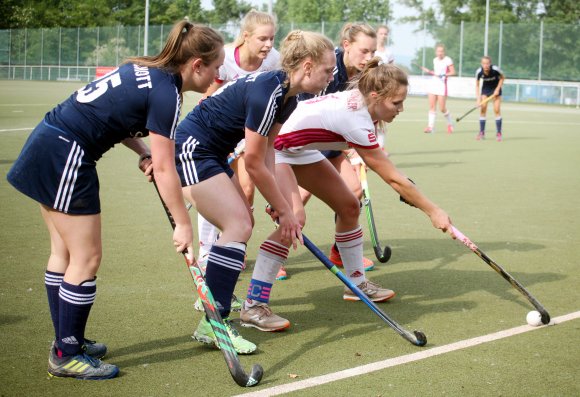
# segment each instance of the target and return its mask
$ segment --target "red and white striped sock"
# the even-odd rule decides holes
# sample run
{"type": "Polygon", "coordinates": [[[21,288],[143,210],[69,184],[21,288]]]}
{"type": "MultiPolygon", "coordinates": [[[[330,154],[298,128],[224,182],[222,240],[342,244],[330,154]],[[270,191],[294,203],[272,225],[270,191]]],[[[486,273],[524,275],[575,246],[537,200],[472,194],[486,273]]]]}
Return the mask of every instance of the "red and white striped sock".
{"type": "Polygon", "coordinates": [[[361,226],[359,225],[356,229],[346,232],[336,233],[335,238],[337,246],[341,256],[345,272],[348,278],[357,286],[366,281],[363,260],[363,235],[361,226]]]}

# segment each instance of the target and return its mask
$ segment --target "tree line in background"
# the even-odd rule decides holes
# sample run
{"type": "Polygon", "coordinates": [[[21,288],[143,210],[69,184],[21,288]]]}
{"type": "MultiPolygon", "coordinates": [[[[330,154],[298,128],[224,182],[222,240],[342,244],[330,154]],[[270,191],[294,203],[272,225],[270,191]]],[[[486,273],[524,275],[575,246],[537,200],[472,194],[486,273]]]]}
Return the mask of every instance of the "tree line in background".
{"type": "MultiPolygon", "coordinates": [[[[41,2],[32,0],[3,0],[0,6],[0,29],[114,26],[118,25],[131,26],[143,25],[145,12],[145,0],[45,0],[41,2]]],[[[274,9],[279,22],[295,21],[300,23],[325,21],[334,22],[350,20],[379,22],[389,20],[391,16],[389,3],[382,0],[343,0],[277,0],[274,9]]],[[[150,0],[150,25],[171,24],[187,16],[191,21],[208,24],[221,24],[231,21],[236,21],[253,7],[249,2],[242,0],[212,0],[214,9],[210,10],[203,9],[200,0],[150,0]]]]}
{"type": "MultiPolygon", "coordinates": [[[[490,0],[489,54],[496,62],[503,53],[502,66],[510,78],[529,78],[541,70],[543,79],[580,80],[580,0],[490,0]],[[538,58],[539,46],[543,46],[543,59],[540,65],[538,58]],[[540,20],[545,24],[540,37],[540,20]]],[[[144,22],[145,0],[16,0],[3,0],[0,4],[0,29],[71,28],[113,27],[117,26],[131,27],[142,26],[144,22]]],[[[432,7],[424,8],[424,0],[396,0],[415,11],[415,15],[402,18],[397,22],[409,22],[428,33],[439,42],[445,43],[449,55],[458,63],[457,56],[461,53],[467,70],[477,66],[482,55],[486,0],[437,0],[432,7]]],[[[283,37],[294,23],[307,30],[320,30],[321,22],[325,24],[323,30],[327,36],[336,39],[343,21],[364,21],[374,25],[392,21],[392,9],[388,0],[275,0],[274,9],[280,28],[277,37],[283,37]]],[[[194,22],[216,25],[239,21],[241,17],[253,7],[247,0],[212,0],[213,10],[202,9],[201,0],[150,0],[150,25],[170,25],[185,17],[194,22]]],[[[114,49],[125,45],[118,37],[107,39],[102,35],[99,48],[101,60],[107,58],[105,53],[114,49]]],[[[428,67],[433,56],[433,48],[417,50],[414,62],[422,65],[423,57],[428,67]]]]}
{"type": "MultiPolygon", "coordinates": [[[[145,11],[145,0],[3,0],[0,4],[0,29],[67,27],[126,26],[135,26],[143,24],[145,11]]],[[[358,21],[376,23],[392,20],[391,2],[383,0],[275,0],[274,11],[280,23],[292,22],[303,23],[358,21]]],[[[202,7],[201,0],[150,0],[150,25],[172,24],[186,16],[192,21],[203,23],[221,24],[231,21],[236,21],[253,7],[247,0],[211,0],[215,9],[207,10],[202,7]]],[[[516,23],[543,20],[547,23],[580,24],[580,0],[490,0],[490,22],[516,23]]],[[[463,22],[483,22],[485,18],[485,10],[486,0],[437,0],[434,6],[424,8],[424,0],[397,0],[416,12],[414,16],[402,18],[401,22],[416,21],[424,21],[434,29],[438,26],[463,22]]]]}

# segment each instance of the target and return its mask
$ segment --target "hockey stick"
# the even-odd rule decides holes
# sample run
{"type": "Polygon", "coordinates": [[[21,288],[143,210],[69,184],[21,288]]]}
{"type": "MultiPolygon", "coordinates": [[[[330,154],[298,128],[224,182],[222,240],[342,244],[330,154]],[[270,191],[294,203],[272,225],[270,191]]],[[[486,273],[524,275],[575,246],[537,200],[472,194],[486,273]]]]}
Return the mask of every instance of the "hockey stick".
{"type": "Polygon", "coordinates": [[[536,309],[541,315],[542,324],[548,324],[550,321],[550,316],[546,309],[515,279],[498,264],[490,258],[483,252],[468,238],[461,232],[456,227],[452,226],[452,232],[458,240],[462,242],[466,246],[497,272],[527,299],[536,309]]]}
{"type": "Polygon", "coordinates": [[[413,333],[406,330],[388,316],[362,291],[349,280],[325,255],[323,252],[302,233],[303,240],[306,247],[333,273],[352,291],[377,315],[385,322],[405,339],[413,344],[417,346],[424,346],[427,342],[426,336],[420,331],[413,331],[413,333]]]}
{"type": "Polygon", "coordinates": [[[420,69],[424,72],[433,76],[436,76],[442,80],[444,80],[448,77],[445,74],[441,75],[436,75],[434,71],[427,68],[423,66],[421,66],[415,63],[412,63],[412,64],[420,69]]]}
{"type": "Polygon", "coordinates": [[[371,203],[370,190],[368,185],[366,169],[364,165],[361,165],[360,170],[361,185],[363,190],[363,202],[365,206],[365,211],[374,251],[377,258],[381,263],[387,263],[391,256],[391,249],[389,246],[385,246],[384,251],[381,247],[378,238],[371,203]]]}
{"type": "MultiPolygon", "coordinates": [[[[183,254],[190,273],[196,286],[197,291],[202,301],[205,313],[216,336],[218,346],[223,354],[231,375],[235,382],[240,386],[245,387],[249,387],[257,385],[261,381],[263,374],[263,368],[258,364],[253,365],[249,375],[245,373],[232,342],[228,334],[222,318],[216,306],[215,300],[206,284],[201,271],[195,259],[191,260],[188,258],[186,250],[183,254]]],[[[153,178],[154,186],[159,197],[172,228],[175,229],[176,225],[174,220],[160,193],[157,184],[153,178]]]]}
{"type": "Polygon", "coordinates": [[[487,98],[478,105],[472,108],[465,113],[461,116],[457,118],[456,117],[456,122],[458,122],[460,121],[475,110],[479,108],[488,102],[493,98],[496,96],[494,95],[492,95],[487,98]]]}

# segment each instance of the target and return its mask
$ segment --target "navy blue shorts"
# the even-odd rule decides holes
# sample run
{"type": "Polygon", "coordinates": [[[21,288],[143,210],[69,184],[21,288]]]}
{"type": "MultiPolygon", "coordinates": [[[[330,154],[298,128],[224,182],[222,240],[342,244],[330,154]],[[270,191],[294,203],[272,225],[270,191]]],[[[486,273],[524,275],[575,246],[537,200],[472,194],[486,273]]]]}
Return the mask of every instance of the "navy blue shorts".
{"type": "MultiPolygon", "coordinates": [[[[495,90],[495,88],[485,89],[487,88],[482,88],[482,90],[481,94],[486,96],[489,97],[493,95],[495,90]]],[[[498,97],[502,95],[502,89],[500,89],[498,97]]]]}
{"type": "Polygon", "coordinates": [[[342,151],[330,150],[321,150],[321,153],[328,159],[330,159],[338,157],[344,153],[342,151]]]}
{"type": "Polygon", "coordinates": [[[230,179],[235,174],[228,164],[227,158],[203,147],[194,137],[189,136],[183,143],[176,139],[176,167],[181,181],[182,187],[193,185],[201,182],[221,173],[226,173],[230,179]]]}
{"type": "Polygon", "coordinates": [[[73,214],[100,214],[99,183],[96,168],[96,163],[69,134],[43,121],[32,131],[19,156],[7,175],[8,181],[19,191],[40,203],[64,213],[73,214]]]}

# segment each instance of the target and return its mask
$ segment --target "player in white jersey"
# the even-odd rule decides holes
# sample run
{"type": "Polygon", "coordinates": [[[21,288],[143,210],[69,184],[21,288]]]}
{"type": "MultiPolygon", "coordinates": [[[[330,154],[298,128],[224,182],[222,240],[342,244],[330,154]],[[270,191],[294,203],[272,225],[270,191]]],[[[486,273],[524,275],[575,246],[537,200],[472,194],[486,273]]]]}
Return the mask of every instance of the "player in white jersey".
{"type": "MultiPolygon", "coordinates": [[[[301,102],[286,122],[274,143],[276,151],[276,177],[283,194],[301,223],[305,224],[306,217],[298,186],[305,188],[324,202],[336,213],[335,235],[347,277],[375,302],[382,302],[394,297],[394,292],[366,279],[363,267],[363,234],[359,221],[359,201],[330,162],[319,150],[343,150],[350,147],[355,149],[365,163],[408,202],[420,209],[428,215],[434,227],[447,232],[451,226],[449,216],[422,194],[408,178],[398,171],[378,145],[374,125],[375,121],[391,122],[403,109],[403,103],[407,95],[408,83],[406,74],[394,65],[380,64],[380,59],[376,57],[367,63],[359,78],[356,90],[335,93],[301,102]]],[[[283,242],[280,230],[275,230],[261,246],[240,318],[242,325],[265,331],[276,331],[282,323],[289,325],[288,321],[273,313],[268,304],[276,273],[286,259],[284,255],[288,250],[289,244],[283,242]]],[[[343,300],[354,301],[360,299],[349,289],[344,289],[343,300]]],[[[272,217],[278,216],[273,210],[272,217]]]]}
{"type": "Polygon", "coordinates": [[[424,131],[426,133],[433,133],[435,130],[434,126],[435,122],[437,103],[447,122],[447,133],[452,133],[454,128],[451,115],[446,106],[446,99],[448,94],[447,85],[448,77],[455,75],[455,70],[453,62],[451,58],[445,55],[445,48],[443,44],[438,44],[435,49],[436,56],[433,60],[433,70],[422,67],[424,71],[432,75],[428,90],[429,107],[428,124],[424,131]]]}
{"type": "MultiPolygon", "coordinates": [[[[280,68],[280,53],[273,47],[276,28],[275,20],[272,15],[262,12],[252,10],[245,15],[242,21],[239,35],[235,41],[225,47],[225,59],[214,82],[203,96],[207,97],[211,95],[226,83],[254,72],[275,70],[280,68]]],[[[207,262],[207,258],[213,244],[218,238],[219,230],[202,216],[198,214],[199,251],[198,261],[203,268],[207,262]]],[[[249,203],[253,205],[255,186],[245,169],[245,163],[243,151],[245,140],[241,140],[236,151],[240,154],[237,160],[232,165],[238,179],[249,203]]],[[[239,311],[240,303],[234,302],[234,309],[239,311]]],[[[200,301],[196,307],[203,311],[200,301]]]]}
{"type": "MultiPolygon", "coordinates": [[[[377,39],[375,30],[369,25],[365,23],[348,23],[343,26],[341,34],[341,48],[336,48],[336,68],[334,72],[334,79],[320,95],[325,95],[346,90],[352,80],[356,79],[368,61],[372,58],[376,48],[377,39]]],[[[351,163],[343,151],[326,150],[322,152],[336,168],[353,193],[358,197],[362,199],[362,188],[356,168],[351,163]]],[[[342,267],[342,261],[337,246],[333,244],[330,251],[329,259],[338,267],[342,267]]],[[[367,271],[374,269],[374,262],[366,256],[363,260],[367,271]]],[[[311,196],[308,191],[301,189],[301,194],[305,205],[311,196]]],[[[285,267],[281,267],[277,279],[283,279],[286,275],[285,267]]],[[[313,96],[300,95],[302,100],[313,96]]]]}
{"type": "Polygon", "coordinates": [[[377,38],[377,50],[375,51],[375,55],[380,57],[384,63],[394,63],[394,57],[392,51],[388,47],[388,42],[389,28],[385,25],[381,25],[376,28],[377,38]]]}

